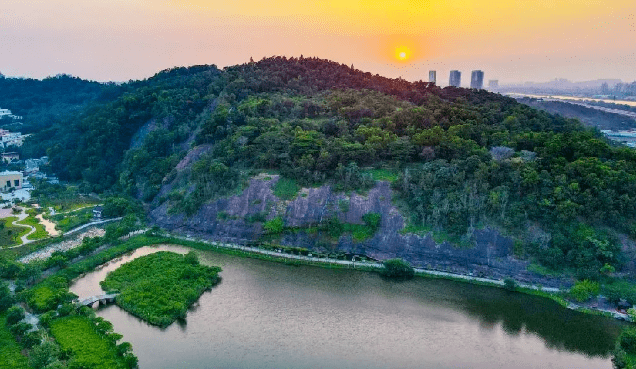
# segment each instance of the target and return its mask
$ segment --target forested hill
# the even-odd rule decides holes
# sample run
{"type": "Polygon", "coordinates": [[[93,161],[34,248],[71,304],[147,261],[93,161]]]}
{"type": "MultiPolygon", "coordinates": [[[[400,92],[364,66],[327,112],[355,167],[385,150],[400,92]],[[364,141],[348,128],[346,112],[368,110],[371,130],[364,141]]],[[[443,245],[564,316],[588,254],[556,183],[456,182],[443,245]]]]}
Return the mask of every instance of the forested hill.
{"type": "Polygon", "coordinates": [[[275,57],[219,70],[213,66],[169,69],[147,80],[125,84],[117,97],[95,105],[53,129],[41,133],[28,143],[33,150],[47,148],[55,172],[63,179],[81,182],[83,191],[107,191],[132,195],[155,207],[167,203],[173,213],[191,215],[212,199],[238,192],[248,178],[263,171],[274,171],[302,186],[328,184],[340,191],[365,191],[374,185],[373,168],[386,172],[409,219],[409,230],[430,230],[469,240],[473,230],[488,224],[520,235],[517,256],[532,255],[552,269],[571,268],[586,277],[621,268],[627,261],[618,238],[636,236],[636,152],[625,147],[611,147],[604,139],[575,120],[551,115],[490,92],[456,88],[440,88],[424,83],[385,78],[330,61],[313,58],[287,58],[275,57]]]}
{"type": "MultiPolygon", "coordinates": [[[[67,75],[60,75],[39,80],[27,78],[15,78],[5,77],[0,74],[0,108],[9,109],[15,114],[24,118],[19,123],[6,127],[26,133],[35,132],[59,122],[70,114],[79,112],[91,102],[101,97],[105,100],[112,98],[112,93],[118,89],[114,84],[102,84],[97,82],[89,81],[67,75]]],[[[1,122],[6,126],[9,122],[1,122]]]]}

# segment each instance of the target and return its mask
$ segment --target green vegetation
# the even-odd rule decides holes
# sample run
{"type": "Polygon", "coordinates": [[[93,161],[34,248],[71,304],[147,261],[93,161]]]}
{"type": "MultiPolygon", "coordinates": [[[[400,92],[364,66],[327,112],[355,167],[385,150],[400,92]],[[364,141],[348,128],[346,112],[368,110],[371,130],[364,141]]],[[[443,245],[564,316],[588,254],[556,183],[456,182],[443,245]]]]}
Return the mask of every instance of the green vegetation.
{"type": "Polygon", "coordinates": [[[34,187],[33,191],[31,192],[32,200],[37,203],[48,212],[48,207],[52,207],[57,212],[67,212],[76,210],[85,207],[95,205],[99,203],[99,199],[90,196],[86,196],[82,194],[78,186],[73,185],[51,184],[44,180],[37,179],[33,179],[32,183],[34,187]]]}
{"type": "Polygon", "coordinates": [[[264,229],[269,238],[274,238],[279,236],[286,232],[297,232],[301,231],[318,236],[324,236],[331,242],[335,242],[342,236],[347,234],[351,235],[354,241],[359,242],[372,238],[380,226],[381,220],[381,215],[377,213],[369,213],[362,216],[364,224],[343,223],[336,217],[332,217],[325,219],[322,223],[300,227],[285,227],[283,218],[280,215],[264,223],[264,229]]]}
{"type": "Polygon", "coordinates": [[[383,277],[390,279],[401,280],[405,280],[412,279],[415,275],[413,267],[407,262],[401,259],[390,259],[384,261],[383,264],[384,268],[380,272],[383,277]]]}
{"type": "MultiPolygon", "coordinates": [[[[84,107],[101,96],[106,98],[119,88],[114,85],[89,81],[67,75],[61,74],[40,80],[18,77],[20,78],[0,77],[0,107],[10,107],[13,113],[25,117],[17,126],[21,131],[29,133],[45,129],[58,122],[63,117],[84,107]]],[[[46,154],[39,153],[38,157],[46,154]]]]}
{"type": "Polygon", "coordinates": [[[505,278],[504,281],[504,288],[509,291],[514,291],[518,289],[517,283],[514,279],[510,278],[505,278]]]}
{"type": "MultiPolygon", "coordinates": [[[[608,143],[599,132],[584,128],[580,122],[530,108],[510,98],[485,91],[449,87],[445,89],[419,82],[382,78],[328,60],[274,57],[218,70],[214,65],[167,69],[146,80],[123,84],[108,98],[61,121],[50,130],[38,133],[25,143],[25,150],[38,151],[50,147],[51,169],[64,180],[77,182],[79,193],[108,193],[141,198],[151,209],[167,202],[172,213],[195,214],[204,203],[237,193],[249,175],[263,170],[276,172],[299,186],[329,184],[337,191],[365,192],[380,178],[389,180],[414,230],[429,229],[436,238],[470,246],[475,228],[490,226],[516,236],[515,254],[556,272],[570,274],[579,279],[598,280],[621,270],[626,259],[621,248],[621,236],[636,237],[636,151],[608,143]],[[158,197],[161,187],[170,185],[170,195],[158,197]],[[177,165],[188,154],[184,169],[177,165]]],[[[330,221],[325,225],[310,225],[331,237],[350,231],[358,241],[370,234],[330,221]]],[[[297,193],[290,183],[280,192],[289,197],[297,193]]],[[[268,232],[280,232],[278,226],[268,232]]]]}
{"type": "Polygon", "coordinates": [[[44,227],[34,215],[29,215],[29,216],[17,224],[24,224],[33,226],[37,230],[26,238],[32,240],[37,240],[45,238],[49,236],[44,227]]]}
{"type": "Polygon", "coordinates": [[[69,280],[63,276],[51,276],[24,293],[24,297],[29,306],[37,312],[44,312],[56,309],[59,304],[72,301],[76,296],[68,292],[69,280]]]}
{"type": "Polygon", "coordinates": [[[0,313],[1,313],[7,310],[13,303],[13,297],[10,292],[8,284],[1,280],[0,281],[0,313]]]}
{"type": "Polygon", "coordinates": [[[199,264],[196,254],[190,253],[185,256],[169,252],[158,252],[134,260],[109,273],[105,280],[101,282],[102,289],[109,291],[119,291],[120,295],[116,298],[117,304],[130,313],[152,324],[164,327],[168,326],[178,318],[184,319],[190,305],[194,303],[204,291],[209,289],[218,282],[220,268],[204,266],[199,264]]]}
{"type": "Polygon", "coordinates": [[[388,169],[373,169],[367,171],[375,181],[387,181],[392,183],[396,181],[399,177],[399,175],[397,171],[388,169]]]}
{"type": "Polygon", "coordinates": [[[284,177],[280,176],[278,180],[273,187],[273,191],[274,195],[283,200],[292,200],[297,197],[298,193],[301,188],[294,179],[284,177]]]}
{"type": "Polygon", "coordinates": [[[23,227],[13,224],[13,222],[19,219],[16,217],[8,217],[0,219],[0,245],[5,246],[9,246],[18,245],[22,244],[21,237],[26,234],[31,230],[27,227],[23,227]]]}
{"type": "Polygon", "coordinates": [[[602,293],[610,302],[617,305],[622,298],[628,303],[632,305],[636,304],[636,285],[630,282],[626,281],[615,280],[611,280],[604,284],[602,288],[602,293]]]}
{"type": "Polygon", "coordinates": [[[26,357],[21,354],[22,347],[18,344],[9,329],[6,318],[6,313],[0,313],[0,368],[5,369],[18,369],[29,368],[28,361],[26,357]]]}
{"type": "Polygon", "coordinates": [[[283,232],[284,228],[284,224],[283,220],[281,216],[278,216],[266,222],[265,223],[263,227],[267,234],[279,234],[283,232]]]}
{"type": "Polygon", "coordinates": [[[570,290],[570,296],[579,302],[583,302],[588,300],[598,295],[600,290],[600,286],[598,282],[586,280],[577,281],[574,286],[570,290]]]}
{"type": "Polygon", "coordinates": [[[112,333],[112,325],[105,321],[97,319],[99,323],[95,324],[90,318],[83,316],[69,316],[64,318],[54,319],[50,324],[50,329],[51,333],[63,350],[69,350],[72,354],[74,367],[80,368],[111,369],[119,368],[124,369],[131,368],[125,357],[118,355],[116,340],[122,336],[112,333]]]}
{"type": "Polygon", "coordinates": [[[636,368],[636,327],[630,327],[623,330],[617,341],[616,347],[614,351],[614,356],[612,359],[613,365],[615,369],[632,369],[636,368]]]}
{"type": "Polygon", "coordinates": [[[93,206],[79,210],[72,211],[67,213],[59,213],[52,216],[46,216],[55,223],[58,230],[62,232],[67,232],[75,228],[88,223],[93,220],[93,214],[92,212],[93,206]]]}

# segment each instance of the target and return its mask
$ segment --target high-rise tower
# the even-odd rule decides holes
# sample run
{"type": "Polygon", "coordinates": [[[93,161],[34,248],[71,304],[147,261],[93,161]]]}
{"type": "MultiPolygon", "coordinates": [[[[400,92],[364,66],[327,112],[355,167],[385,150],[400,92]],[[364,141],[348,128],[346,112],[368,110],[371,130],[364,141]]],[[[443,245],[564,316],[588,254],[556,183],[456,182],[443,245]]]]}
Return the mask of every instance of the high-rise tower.
{"type": "Polygon", "coordinates": [[[461,83],[461,72],[456,70],[452,70],[450,73],[449,85],[451,86],[460,87],[461,83]]]}
{"type": "Polygon", "coordinates": [[[429,72],[429,82],[435,84],[436,82],[436,71],[432,70],[430,71],[429,72]]]}
{"type": "Polygon", "coordinates": [[[473,70],[471,76],[471,88],[478,89],[483,89],[484,72],[480,70],[473,70]]]}

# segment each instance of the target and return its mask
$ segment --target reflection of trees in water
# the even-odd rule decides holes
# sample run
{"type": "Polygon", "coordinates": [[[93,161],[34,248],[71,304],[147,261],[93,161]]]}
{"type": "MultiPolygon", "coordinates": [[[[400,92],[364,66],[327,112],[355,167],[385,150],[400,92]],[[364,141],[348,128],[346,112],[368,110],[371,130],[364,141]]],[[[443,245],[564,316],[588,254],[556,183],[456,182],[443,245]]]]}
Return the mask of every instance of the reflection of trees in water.
{"type": "Polygon", "coordinates": [[[537,335],[544,340],[546,346],[552,349],[581,353],[590,356],[608,357],[624,324],[608,318],[588,315],[563,308],[553,301],[543,298],[505,291],[500,289],[465,285],[444,281],[436,281],[430,283],[441,283],[438,288],[450,297],[446,299],[479,320],[483,328],[491,329],[499,324],[506,333],[515,336],[525,332],[537,335]]]}

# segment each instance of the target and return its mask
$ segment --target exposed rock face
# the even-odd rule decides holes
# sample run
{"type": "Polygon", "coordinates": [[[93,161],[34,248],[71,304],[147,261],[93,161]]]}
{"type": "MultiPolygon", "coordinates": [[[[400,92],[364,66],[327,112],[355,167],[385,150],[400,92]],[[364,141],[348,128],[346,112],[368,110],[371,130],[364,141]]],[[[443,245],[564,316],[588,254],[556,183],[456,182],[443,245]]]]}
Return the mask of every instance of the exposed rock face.
{"type": "Polygon", "coordinates": [[[460,248],[446,242],[439,244],[429,235],[400,234],[406,222],[391,201],[393,194],[388,182],[380,182],[365,195],[336,193],[328,186],[313,188],[304,188],[294,200],[284,202],[273,194],[272,187],[278,179],[276,175],[253,178],[241,195],[216,200],[204,205],[197,214],[188,218],[183,215],[167,215],[167,202],[151,211],[150,219],[165,228],[195,235],[209,239],[221,239],[237,242],[256,240],[263,234],[262,223],[250,223],[245,219],[254,214],[267,214],[267,220],[282,215],[286,226],[297,227],[315,224],[335,215],[343,222],[363,224],[362,216],[371,212],[381,213],[381,226],[372,238],[361,242],[354,242],[350,235],[341,237],[336,244],[319,243],[317,237],[301,232],[284,235],[281,244],[325,251],[340,251],[363,254],[379,260],[398,257],[407,260],[414,266],[496,278],[511,276],[522,282],[537,283],[552,287],[569,286],[570,281],[544,278],[526,271],[527,262],[518,260],[512,256],[513,240],[502,235],[497,230],[488,228],[475,231],[472,239],[474,247],[460,248]]]}

